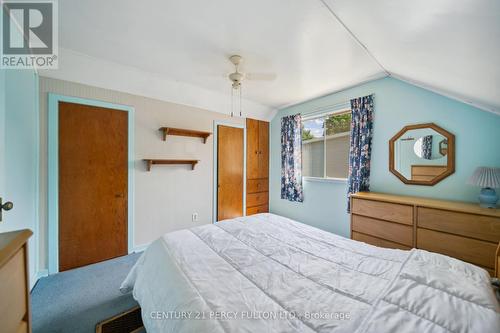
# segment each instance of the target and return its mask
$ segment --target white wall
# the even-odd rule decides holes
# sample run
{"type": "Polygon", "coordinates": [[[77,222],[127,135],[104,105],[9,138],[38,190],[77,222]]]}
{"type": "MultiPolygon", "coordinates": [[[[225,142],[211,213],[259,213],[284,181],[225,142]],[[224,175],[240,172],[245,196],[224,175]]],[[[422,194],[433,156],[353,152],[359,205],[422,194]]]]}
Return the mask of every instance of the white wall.
{"type": "Polygon", "coordinates": [[[47,266],[47,107],[47,93],[51,92],[66,95],[105,101],[133,106],[135,110],[135,220],[134,246],[138,247],[147,244],[166,232],[195,226],[212,222],[213,165],[213,136],[209,137],[205,145],[200,138],[193,138],[169,136],[164,143],[158,129],[163,126],[179,127],[213,132],[213,121],[219,120],[231,123],[243,124],[244,118],[232,118],[224,114],[119,92],[65,81],[40,77],[41,161],[40,169],[41,175],[40,198],[41,202],[40,223],[40,267],[47,266]],[[193,172],[189,166],[153,166],[152,172],[147,172],[142,158],[194,158],[200,160],[193,172]],[[191,215],[194,211],[199,214],[199,223],[191,222],[191,215]]]}

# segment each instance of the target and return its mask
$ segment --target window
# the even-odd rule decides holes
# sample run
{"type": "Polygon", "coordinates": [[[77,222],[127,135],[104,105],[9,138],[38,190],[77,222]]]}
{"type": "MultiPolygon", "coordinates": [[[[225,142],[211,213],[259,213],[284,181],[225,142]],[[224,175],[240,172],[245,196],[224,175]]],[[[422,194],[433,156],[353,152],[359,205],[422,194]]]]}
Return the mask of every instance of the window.
{"type": "Polygon", "coordinates": [[[348,161],[350,142],[349,136],[350,132],[351,114],[350,110],[346,110],[340,112],[332,113],[318,117],[312,118],[304,118],[302,124],[302,175],[306,177],[333,178],[347,178],[349,162],[348,161]]]}

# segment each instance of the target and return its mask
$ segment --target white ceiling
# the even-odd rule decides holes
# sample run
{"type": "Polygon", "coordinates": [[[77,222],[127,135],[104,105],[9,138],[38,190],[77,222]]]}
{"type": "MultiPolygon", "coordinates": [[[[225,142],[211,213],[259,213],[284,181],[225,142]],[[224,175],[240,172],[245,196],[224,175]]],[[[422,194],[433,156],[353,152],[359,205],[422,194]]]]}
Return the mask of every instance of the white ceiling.
{"type": "Polygon", "coordinates": [[[374,1],[352,0],[273,0],[152,0],[148,1],[98,0],[59,0],[59,34],[61,47],[113,63],[131,67],[170,79],[226,94],[230,93],[230,83],[223,75],[233,70],[226,57],[237,52],[244,57],[243,71],[277,73],[277,79],[271,82],[245,81],[243,93],[248,99],[275,108],[299,102],[391,73],[397,76],[488,108],[500,110],[500,0],[434,0],[404,1],[382,0],[374,1]],[[332,14],[325,3],[333,10],[332,14]]]}
{"type": "Polygon", "coordinates": [[[327,4],[391,75],[402,78],[458,98],[486,109],[500,113],[500,0],[427,0],[409,1],[379,0],[375,1],[353,0],[324,0],[327,4]]]}

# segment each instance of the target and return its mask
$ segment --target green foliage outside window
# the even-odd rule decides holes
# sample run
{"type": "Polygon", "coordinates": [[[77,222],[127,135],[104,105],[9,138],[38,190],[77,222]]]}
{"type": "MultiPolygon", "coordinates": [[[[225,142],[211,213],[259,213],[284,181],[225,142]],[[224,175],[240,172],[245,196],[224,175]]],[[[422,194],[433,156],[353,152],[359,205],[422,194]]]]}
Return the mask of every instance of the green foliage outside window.
{"type": "MultiPolygon", "coordinates": [[[[351,112],[346,112],[344,113],[340,113],[329,115],[323,118],[324,120],[322,126],[325,130],[327,136],[330,136],[336,134],[348,132],[350,131],[351,119],[351,112]]],[[[302,140],[305,141],[317,138],[313,133],[310,128],[305,128],[311,125],[307,125],[305,127],[303,122],[302,127],[302,140]]],[[[309,120],[305,123],[313,121],[309,120]]],[[[323,135],[319,136],[323,138],[323,135]]]]}
{"type": "Polygon", "coordinates": [[[325,120],[326,135],[332,135],[345,132],[349,132],[350,128],[351,120],[351,112],[348,113],[336,114],[326,117],[325,120]]]}
{"type": "Polygon", "coordinates": [[[305,129],[303,127],[302,132],[302,140],[304,141],[309,140],[314,138],[313,133],[312,135],[311,130],[305,129]]]}

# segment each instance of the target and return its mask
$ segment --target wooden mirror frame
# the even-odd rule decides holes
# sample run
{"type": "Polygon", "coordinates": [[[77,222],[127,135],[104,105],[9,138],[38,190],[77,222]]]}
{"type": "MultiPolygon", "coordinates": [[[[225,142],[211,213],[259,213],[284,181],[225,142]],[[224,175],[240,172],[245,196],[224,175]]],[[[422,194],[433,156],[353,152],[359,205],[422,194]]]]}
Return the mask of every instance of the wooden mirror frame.
{"type": "Polygon", "coordinates": [[[448,145],[447,141],[448,140],[444,139],[439,142],[439,152],[442,156],[446,156],[447,155],[448,145]],[[447,145],[446,146],[446,147],[443,146],[447,145]]]}
{"type": "Polygon", "coordinates": [[[389,170],[405,184],[432,186],[436,184],[442,180],[455,172],[455,136],[451,133],[433,123],[426,123],[422,124],[409,125],[404,127],[395,135],[389,140],[389,170]],[[406,177],[396,170],[395,165],[394,151],[396,141],[408,131],[416,129],[422,129],[425,128],[431,128],[446,138],[448,142],[447,161],[447,167],[446,171],[429,181],[420,180],[422,181],[407,179],[406,177]]]}

